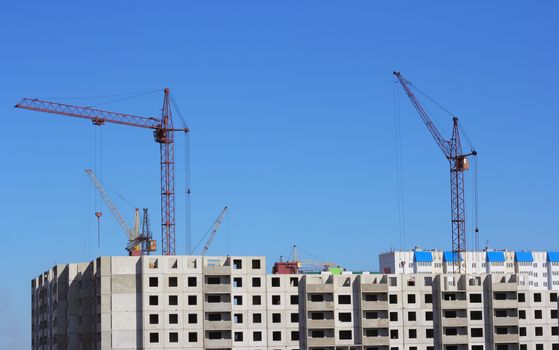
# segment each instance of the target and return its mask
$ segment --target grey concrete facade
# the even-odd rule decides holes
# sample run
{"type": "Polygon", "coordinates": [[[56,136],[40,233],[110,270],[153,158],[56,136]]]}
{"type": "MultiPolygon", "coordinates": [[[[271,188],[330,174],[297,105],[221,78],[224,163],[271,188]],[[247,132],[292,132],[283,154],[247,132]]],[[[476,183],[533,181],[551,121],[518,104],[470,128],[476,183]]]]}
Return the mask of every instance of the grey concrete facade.
{"type": "Polygon", "coordinates": [[[461,275],[445,274],[377,274],[344,272],[340,275],[324,274],[267,274],[265,257],[144,256],[140,257],[101,257],[89,263],[58,265],[32,280],[32,349],[273,349],[373,349],[402,350],[519,349],[524,350],[559,349],[559,335],[557,291],[535,289],[527,274],[510,273],[461,275]]]}

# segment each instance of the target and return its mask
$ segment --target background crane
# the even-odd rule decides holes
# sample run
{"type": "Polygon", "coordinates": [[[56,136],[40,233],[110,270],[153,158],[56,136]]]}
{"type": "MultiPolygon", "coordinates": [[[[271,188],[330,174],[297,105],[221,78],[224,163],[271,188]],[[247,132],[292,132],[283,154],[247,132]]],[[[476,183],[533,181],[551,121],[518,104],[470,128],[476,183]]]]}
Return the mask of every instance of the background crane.
{"type": "MultiPolygon", "coordinates": [[[[105,190],[102,184],[91,169],[86,169],[85,171],[95,186],[104,202],[105,202],[111,213],[128,238],[128,242],[126,249],[129,253],[129,255],[139,255],[143,253],[149,253],[155,246],[155,242],[151,242],[150,234],[144,234],[144,228],[141,236],[139,232],[139,210],[136,208],[135,212],[134,227],[130,228],[118,209],[115,204],[105,190]]],[[[147,209],[144,209],[144,227],[147,219],[147,209]]],[[[98,211],[96,215],[99,219],[98,211]]]]}
{"type": "Polygon", "coordinates": [[[228,210],[228,208],[226,205],[217,218],[214,222],[211,228],[211,231],[207,240],[202,250],[200,255],[205,256],[215,237],[228,210]]]}
{"type": "Polygon", "coordinates": [[[478,155],[475,150],[465,154],[462,151],[459,129],[459,124],[457,116],[453,116],[453,125],[452,134],[449,140],[446,140],[435,126],[425,109],[412,91],[413,84],[404,78],[400,72],[393,72],[425,124],[427,128],[449,162],[450,166],[451,198],[452,245],[453,259],[453,267],[455,272],[462,273],[466,272],[462,265],[462,257],[467,248],[466,243],[465,204],[464,179],[464,171],[469,170],[469,163],[467,157],[478,155]]]}
{"type": "Polygon", "coordinates": [[[143,254],[149,255],[149,253],[157,250],[156,241],[152,239],[152,236],[150,228],[150,222],[147,208],[144,208],[143,211],[142,230],[138,240],[142,242],[142,250],[143,254]]]}
{"type": "Polygon", "coordinates": [[[116,112],[106,111],[88,107],[83,107],[57,103],[36,99],[24,98],[14,107],[30,110],[91,120],[94,125],[102,126],[106,123],[112,123],[143,128],[152,129],[156,143],[160,144],[161,201],[162,255],[175,255],[175,188],[174,131],[188,132],[189,128],[174,128],[173,124],[169,89],[165,87],[162,112],[160,118],[135,116],[116,112]]]}
{"type": "Polygon", "coordinates": [[[308,273],[324,271],[329,271],[330,269],[334,269],[339,268],[339,265],[333,262],[324,261],[318,258],[313,260],[309,259],[301,260],[299,256],[298,249],[297,245],[293,245],[291,253],[291,257],[290,262],[296,262],[298,269],[298,273],[308,273]]]}

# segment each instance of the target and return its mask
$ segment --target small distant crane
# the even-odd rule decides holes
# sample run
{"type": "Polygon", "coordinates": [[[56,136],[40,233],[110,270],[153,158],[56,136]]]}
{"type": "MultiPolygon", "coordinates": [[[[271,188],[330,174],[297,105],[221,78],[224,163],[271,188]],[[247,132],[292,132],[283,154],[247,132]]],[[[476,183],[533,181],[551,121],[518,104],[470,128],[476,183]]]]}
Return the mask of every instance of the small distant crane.
{"type": "Polygon", "coordinates": [[[425,124],[437,144],[449,162],[450,166],[451,190],[451,211],[452,233],[452,244],[453,266],[454,272],[461,273],[466,272],[461,263],[463,254],[467,249],[466,243],[465,206],[464,173],[469,167],[468,156],[477,156],[477,152],[473,149],[468,153],[463,153],[461,143],[459,128],[458,118],[453,115],[453,127],[452,134],[449,140],[445,139],[436,127],[425,109],[412,91],[413,84],[403,77],[400,72],[392,72],[398,80],[425,124]]]}
{"type": "Polygon", "coordinates": [[[330,262],[318,260],[300,260],[297,246],[293,244],[291,255],[291,261],[297,263],[298,271],[300,273],[318,272],[323,271],[327,271],[332,268],[336,268],[340,266],[334,262],[330,262]]]}
{"type": "Polygon", "coordinates": [[[202,250],[200,255],[205,256],[216,235],[219,228],[220,227],[225,215],[228,211],[228,207],[226,205],[217,218],[214,222],[211,228],[211,233],[210,231],[209,237],[204,246],[202,250]]]}
{"type": "Polygon", "coordinates": [[[150,222],[147,208],[143,208],[143,215],[142,230],[140,236],[139,234],[138,240],[142,242],[142,251],[144,255],[148,255],[152,252],[157,251],[156,240],[152,239],[152,236],[150,228],[150,222]]]}
{"type": "MultiPolygon", "coordinates": [[[[126,248],[130,256],[135,256],[144,254],[148,254],[156,249],[156,245],[155,241],[151,239],[151,235],[149,229],[147,209],[144,209],[144,222],[142,234],[139,233],[139,210],[135,208],[135,220],[134,227],[130,228],[122,216],[115,204],[105,190],[102,184],[91,169],[86,169],[85,171],[93,183],[115,219],[129,239],[126,248]]],[[[97,211],[95,214],[98,219],[101,217],[102,213],[97,211]]]]}

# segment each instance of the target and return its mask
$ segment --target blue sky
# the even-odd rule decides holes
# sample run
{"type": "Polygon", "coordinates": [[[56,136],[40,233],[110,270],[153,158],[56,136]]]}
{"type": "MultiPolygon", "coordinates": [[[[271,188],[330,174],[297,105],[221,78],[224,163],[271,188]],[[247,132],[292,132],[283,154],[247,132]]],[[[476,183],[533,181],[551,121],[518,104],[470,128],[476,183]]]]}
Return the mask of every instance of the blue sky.
{"type": "MultiPolygon", "coordinates": [[[[0,348],[24,349],[30,346],[30,279],[56,263],[86,261],[100,255],[122,255],[125,237],[107,211],[102,219],[102,245],[97,248],[93,190],[82,170],[94,164],[94,128],[86,121],[14,109],[13,105],[22,97],[65,97],[109,95],[170,87],[191,130],[192,226],[194,243],[204,234],[224,205],[231,207],[228,218],[210,250],[210,254],[265,255],[270,262],[288,254],[293,243],[322,258],[355,270],[376,270],[378,253],[402,245],[399,238],[392,70],[401,70],[411,81],[458,115],[479,153],[479,201],[481,241],[496,247],[516,249],[557,249],[555,218],[559,210],[556,160],[559,100],[556,85],[559,77],[556,21],[559,5],[551,1],[515,3],[508,1],[452,3],[445,2],[301,1],[238,1],[81,3],[71,2],[11,2],[4,4],[0,20],[0,36],[2,45],[0,110],[3,120],[0,154],[2,159],[0,212],[5,271],[0,286],[4,316],[0,322],[0,348]]],[[[405,221],[404,249],[418,246],[448,249],[450,244],[448,165],[405,96],[400,93],[405,221]]],[[[158,149],[149,132],[109,124],[103,128],[103,179],[128,201],[151,210],[155,235],[159,240],[158,149]]],[[[177,141],[177,251],[185,253],[184,178],[184,139],[177,141]]],[[[152,94],[102,107],[149,116],[159,114],[161,94],[152,94]]],[[[450,116],[435,116],[445,136],[450,130],[450,116]]],[[[117,199],[122,212],[131,220],[133,207],[117,199]]],[[[100,103],[102,99],[58,100],[78,104],[100,103]]]]}

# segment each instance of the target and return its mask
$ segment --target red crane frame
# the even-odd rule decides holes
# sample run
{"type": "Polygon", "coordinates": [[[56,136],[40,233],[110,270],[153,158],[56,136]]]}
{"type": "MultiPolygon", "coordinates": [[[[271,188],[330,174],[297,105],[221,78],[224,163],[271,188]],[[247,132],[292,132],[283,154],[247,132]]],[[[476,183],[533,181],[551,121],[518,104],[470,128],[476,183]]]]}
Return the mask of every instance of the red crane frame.
{"type": "Polygon", "coordinates": [[[15,107],[30,110],[91,120],[96,125],[100,126],[106,123],[111,123],[143,128],[152,129],[155,141],[160,144],[161,201],[162,250],[162,255],[175,255],[176,250],[175,237],[175,190],[174,131],[189,132],[189,128],[173,128],[170,98],[170,90],[165,87],[161,118],[145,117],[84,107],[65,104],[36,99],[26,98],[22,99],[15,107]]]}

